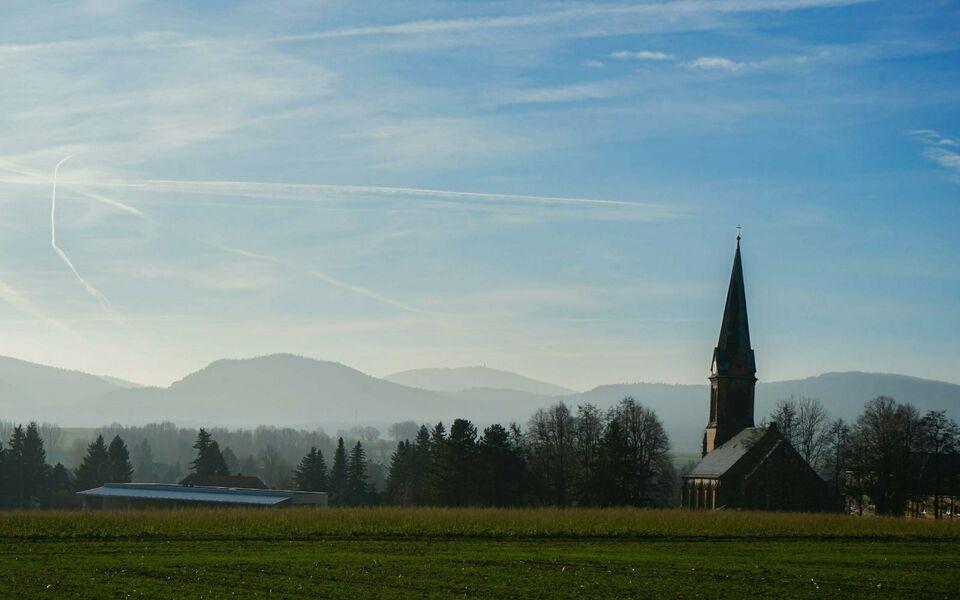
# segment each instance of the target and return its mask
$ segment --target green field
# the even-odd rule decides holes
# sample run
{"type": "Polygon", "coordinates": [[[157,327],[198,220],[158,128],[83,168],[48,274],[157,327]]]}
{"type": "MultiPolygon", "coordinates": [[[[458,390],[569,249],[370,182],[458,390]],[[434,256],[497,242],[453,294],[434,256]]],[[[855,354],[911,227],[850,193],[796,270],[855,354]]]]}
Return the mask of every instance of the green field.
{"type": "Polygon", "coordinates": [[[960,523],[820,515],[622,510],[318,509],[310,510],[194,510],[138,512],[0,512],[0,597],[107,597],[130,596],[195,597],[263,596],[392,597],[452,596],[485,597],[778,597],[956,597],[960,591],[960,523]]]}

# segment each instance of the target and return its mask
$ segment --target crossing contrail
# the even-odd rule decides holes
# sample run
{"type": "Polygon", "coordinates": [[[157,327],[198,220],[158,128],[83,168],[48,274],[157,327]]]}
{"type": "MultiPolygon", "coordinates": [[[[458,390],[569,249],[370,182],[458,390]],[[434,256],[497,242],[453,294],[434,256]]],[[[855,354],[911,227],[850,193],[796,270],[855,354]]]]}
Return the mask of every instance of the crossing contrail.
{"type": "Polygon", "coordinates": [[[56,235],[56,192],[58,171],[61,165],[71,158],[71,154],[57,162],[54,171],[51,204],[51,246],[65,263],[85,289],[99,304],[104,312],[109,315],[113,315],[113,309],[111,304],[105,296],[91,284],[83,278],[68,257],[57,244],[56,235]]]}

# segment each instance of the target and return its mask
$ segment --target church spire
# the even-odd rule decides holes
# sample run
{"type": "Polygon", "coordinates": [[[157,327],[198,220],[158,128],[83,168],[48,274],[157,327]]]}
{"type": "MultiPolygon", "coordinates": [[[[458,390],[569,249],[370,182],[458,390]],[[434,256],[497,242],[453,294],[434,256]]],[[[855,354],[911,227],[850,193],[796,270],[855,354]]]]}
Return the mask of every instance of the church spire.
{"type": "Polygon", "coordinates": [[[740,245],[740,236],[738,232],[736,250],[728,289],[719,339],[714,351],[710,377],[711,392],[709,421],[703,437],[703,455],[707,454],[725,443],[740,431],[754,426],[754,398],[756,375],[754,353],[751,347],[740,245]]]}
{"type": "Polygon", "coordinates": [[[748,375],[756,373],[754,354],[751,347],[740,245],[740,236],[738,232],[734,259],[717,347],[715,349],[712,370],[714,374],[748,375]]]}

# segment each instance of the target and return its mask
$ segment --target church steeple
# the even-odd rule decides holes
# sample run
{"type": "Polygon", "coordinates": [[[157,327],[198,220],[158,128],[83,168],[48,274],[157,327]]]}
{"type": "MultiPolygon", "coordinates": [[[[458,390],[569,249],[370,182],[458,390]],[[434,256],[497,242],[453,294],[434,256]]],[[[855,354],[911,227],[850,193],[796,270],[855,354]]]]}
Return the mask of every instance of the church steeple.
{"type": "Polygon", "coordinates": [[[711,374],[756,374],[756,369],[754,355],[751,347],[740,246],[740,237],[738,234],[734,259],[717,347],[715,347],[711,374]]]}
{"type": "Polygon", "coordinates": [[[736,248],[720,333],[717,345],[714,350],[710,378],[711,388],[710,419],[704,434],[703,447],[704,455],[721,445],[745,428],[754,426],[754,395],[756,367],[754,353],[751,347],[740,245],[740,235],[738,234],[736,248]]]}

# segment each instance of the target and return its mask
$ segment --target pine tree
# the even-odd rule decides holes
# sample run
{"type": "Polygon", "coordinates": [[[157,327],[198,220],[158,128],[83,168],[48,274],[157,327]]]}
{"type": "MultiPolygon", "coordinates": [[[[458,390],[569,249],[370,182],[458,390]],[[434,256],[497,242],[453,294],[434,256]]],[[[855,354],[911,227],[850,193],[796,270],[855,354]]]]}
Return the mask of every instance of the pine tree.
{"type": "Polygon", "coordinates": [[[351,450],[347,464],[347,490],[348,504],[354,506],[367,505],[371,503],[371,489],[368,480],[366,455],[359,440],[351,450]]]}
{"type": "Polygon", "coordinates": [[[217,441],[212,441],[210,445],[210,464],[213,470],[213,475],[224,476],[228,476],[231,474],[225,458],[220,450],[219,445],[217,441]]]}
{"type": "Polygon", "coordinates": [[[123,440],[117,434],[110,443],[108,450],[108,481],[111,483],[128,483],[132,481],[133,471],[134,471],[129,459],[129,452],[123,440]]]}
{"type": "Polygon", "coordinates": [[[385,489],[385,498],[388,503],[403,506],[410,506],[413,502],[413,486],[414,448],[409,441],[400,441],[391,459],[385,489]]]}
{"type": "Polygon", "coordinates": [[[0,507],[6,507],[12,505],[12,492],[13,488],[9,471],[8,452],[3,446],[2,440],[0,442],[0,507]]]}
{"type": "Polygon", "coordinates": [[[410,469],[411,485],[411,504],[416,505],[426,505],[430,501],[429,478],[431,455],[431,442],[430,433],[425,425],[421,425],[416,437],[415,445],[412,452],[410,469]]]}
{"type": "Polygon", "coordinates": [[[467,419],[455,419],[451,426],[450,433],[440,448],[436,462],[436,477],[434,482],[441,504],[448,506],[465,506],[475,499],[475,483],[477,478],[476,467],[477,447],[476,443],[477,433],[476,427],[467,419]]]}
{"type": "Polygon", "coordinates": [[[21,507],[25,505],[26,497],[23,464],[23,454],[25,439],[25,434],[21,424],[13,429],[9,443],[9,447],[5,453],[5,457],[8,492],[8,501],[11,506],[21,507]]]}
{"type": "Polygon", "coordinates": [[[75,471],[76,481],[75,485],[78,490],[85,490],[101,486],[105,483],[109,475],[108,469],[109,463],[108,450],[102,435],[98,435],[97,439],[88,446],[87,452],[80,465],[75,471]]]}
{"type": "Polygon", "coordinates": [[[49,487],[50,487],[50,494],[49,505],[55,508],[64,508],[76,506],[77,500],[73,488],[69,471],[62,463],[57,463],[51,472],[49,487]]]}
{"type": "Polygon", "coordinates": [[[215,475],[228,475],[229,471],[218,444],[207,431],[201,428],[198,433],[197,438],[192,447],[197,450],[197,456],[190,464],[192,472],[196,474],[201,483],[205,479],[215,475]]]}
{"type": "Polygon", "coordinates": [[[322,492],[328,491],[327,468],[322,453],[315,447],[311,447],[310,452],[304,456],[294,473],[294,480],[298,489],[303,491],[322,492]]]}
{"type": "Polygon", "coordinates": [[[46,463],[46,455],[42,438],[39,433],[39,428],[36,422],[31,422],[28,426],[24,435],[21,456],[22,497],[24,506],[33,506],[47,503],[49,496],[49,487],[50,467],[46,463]]]}
{"type": "Polygon", "coordinates": [[[347,499],[347,458],[343,439],[341,436],[338,441],[330,474],[330,503],[334,505],[343,505],[347,499]]]}
{"type": "Polygon", "coordinates": [[[227,468],[229,474],[238,473],[240,468],[239,460],[236,455],[230,447],[225,447],[222,451],[222,456],[227,468]]]}

